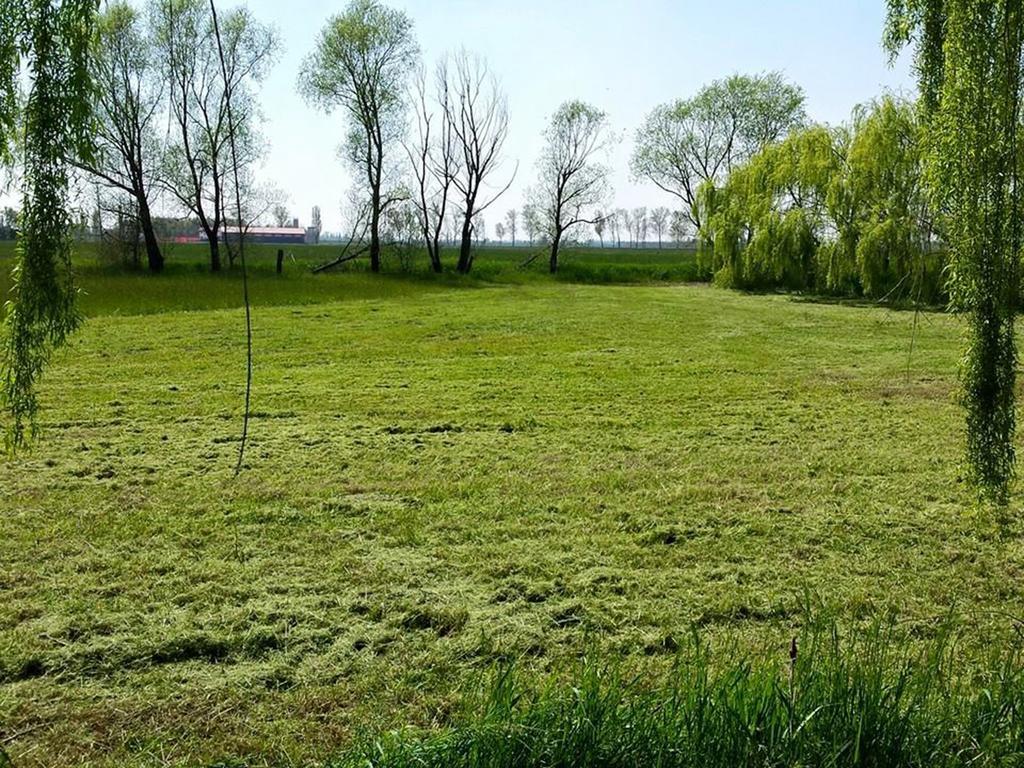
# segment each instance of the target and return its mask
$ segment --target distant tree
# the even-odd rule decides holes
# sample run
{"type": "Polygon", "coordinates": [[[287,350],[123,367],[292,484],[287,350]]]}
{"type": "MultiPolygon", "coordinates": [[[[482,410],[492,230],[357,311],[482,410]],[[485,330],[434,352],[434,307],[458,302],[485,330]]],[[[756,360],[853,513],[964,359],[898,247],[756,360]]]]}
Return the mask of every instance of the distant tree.
{"type": "Polygon", "coordinates": [[[504,224],[499,221],[495,226],[495,234],[499,242],[503,242],[506,234],[506,229],[504,224]]]}
{"type": "Polygon", "coordinates": [[[529,244],[535,243],[543,229],[542,219],[542,215],[535,204],[528,202],[523,206],[522,213],[523,224],[526,232],[529,244]]]}
{"type": "Polygon", "coordinates": [[[153,0],[152,13],[169,96],[171,130],[161,176],[164,187],[197,219],[209,243],[211,272],[221,270],[220,240],[232,191],[236,162],[239,178],[249,180],[248,167],[258,159],[261,150],[257,125],[259,111],[254,89],[266,76],[278,48],[278,39],[273,29],[256,21],[244,7],[225,15],[221,24],[226,65],[222,69],[209,6],[201,0],[153,0]],[[230,152],[233,135],[236,151],[230,152]],[[229,103],[232,120],[228,121],[229,103]]]}
{"type": "Polygon", "coordinates": [[[641,206],[634,208],[631,215],[631,219],[633,231],[633,241],[634,247],[640,248],[647,239],[648,221],[648,213],[646,207],[641,206]]]}
{"type": "Polygon", "coordinates": [[[581,224],[593,225],[596,221],[589,212],[597,205],[604,202],[609,192],[609,168],[600,162],[610,143],[607,114],[579,100],[564,103],[554,114],[544,134],[545,142],[538,165],[539,179],[529,192],[529,198],[541,215],[541,224],[550,243],[549,268],[551,274],[557,272],[559,252],[562,242],[581,224]]]}
{"type": "Polygon", "coordinates": [[[90,162],[79,162],[79,166],[119,198],[125,196],[132,198],[131,208],[138,214],[138,226],[145,244],[149,271],[162,271],[164,261],[153,225],[151,210],[160,152],[156,131],[162,94],[158,68],[152,42],[143,26],[140,12],[122,0],[118,0],[105,8],[98,18],[92,60],[95,112],[94,151],[90,162]]]}
{"type": "Polygon", "coordinates": [[[621,209],[617,209],[608,214],[607,219],[607,225],[611,232],[611,238],[618,248],[622,248],[622,238],[621,240],[623,218],[620,214],[621,209]]]}
{"type": "Polygon", "coordinates": [[[606,216],[598,209],[594,214],[594,219],[593,228],[595,233],[598,237],[602,248],[604,247],[604,233],[608,224],[606,216]]]}
{"type": "Polygon", "coordinates": [[[455,140],[459,157],[459,168],[453,179],[453,183],[460,196],[460,209],[462,213],[461,243],[457,268],[460,273],[469,273],[472,263],[473,220],[493,204],[511,187],[515,174],[493,194],[486,196],[485,187],[489,179],[501,169],[503,151],[509,128],[509,118],[506,98],[496,78],[491,74],[482,58],[462,51],[441,63],[441,79],[450,98],[444,102],[445,116],[455,140]]]}
{"type": "Polygon", "coordinates": [[[446,242],[454,244],[458,242],[462,224],[462,213],[456,206],[451,208],[450,213],[446,216],[445,229],[445,238],[446,242]]]}
{"type": "Polygon", "coordinates": [[[418,57],[418,47],[413,37],[412,22],[404,12],[388,8],[373,0],[352,0],[344,12],[330,18],[319,36],[315,50],[303,62],[300,78],[300,89],[307,99],[328,112],[339,107],[347,114],[350,129],[342,150],[365,186],[367,215],[365,226],[369,234],[369,255],[371,270],[378,273],[381,262],[381,223],[387,208],[403,199],[391,161],[392,150],[402,137],[404,130],[403,94],[418,57]]]}
{"type": "Polygon", "coordinates": [[[657,237],[659,250],[662,246],[663,236],[668,226],[671,213],[669,209],[665,207],[657,207],[650,212],[650,223],[657,237]]]}
{"type": "Polygon", "coordinates": [[[92,235],[99,238],[102,237],[104,231],[102,209],[98,202],[96,207],[92,209],[90,220],[90,229],[92,235]]]}
{"type": "Polygon", "coordinates": [[[14,239],[17,222],[17,212],[13,207],[5,206],[0,213],[0,239],[9,240],[14,239]]]}
{"type": "Polygon", "coordinates": [[[276,227],[286,227],[290,222],[291,217],[288,209],[283,203],[277,203],[272,206],[271,211],[272,219],[276,227]]]}
{"type": "Polygon", "coordinates": [[[675,209],[671,214],[669,229],[670,235],[677,247],[687,238],[689,232],[690,222],[683,212],[675,209]]]}
{"type": "Polygon", "coordinates": [[[314,233],[315,239],[315,243],[319,243],[320,236],[322,232],[322,223],[321,210],[319,206],[315,206],[312,208],[311,219],[311,227],[314,233]]]}
{"type": "Polygon", "coordinates": [[[736,164],[743,162],[769,143],[776,141],[804,120],[804,94],[801,88],[785,81],[779,72],[753,76],[737,75],[711,83],[690,99],[677,101],[657,107],[647,117],[637,132],[631,163],[633,173],[651,181],[661,189],[679,198],[684,205],[683,212],[696,229],[700,229],[704,222],[698,203],[698,189],[706,182],[719,183],[736,164]]]}
{"type": "Polygon", "coordinates": [[[506,221],[511,240],[511,245],[514,247],[516,243],[518,216],[518,211],[514,208],[506,212],[506,221]]]}
{"type": "MultiPolygon", "coordinates": [[[[616,215],[621,229],[625,234],[629,245],[633,245],[634,241],[633,218],[629,210],[621,208],[616,210],[616,215]]],[[[618,244],[621,246],[621,242],[618,244]]]]}
{"type": "Polygon", "coordinates": [[[474,218],[472,224],[472,231],[475,244],[487,243],[487,236],[486,221],[482,214],[478,213],[474,218]]]}

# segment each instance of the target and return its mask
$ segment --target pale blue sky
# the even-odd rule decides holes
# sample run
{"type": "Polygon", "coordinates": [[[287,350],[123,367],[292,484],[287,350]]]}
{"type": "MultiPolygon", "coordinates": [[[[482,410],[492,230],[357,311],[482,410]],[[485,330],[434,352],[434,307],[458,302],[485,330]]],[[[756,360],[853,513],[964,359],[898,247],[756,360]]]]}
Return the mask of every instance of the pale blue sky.
{"type": "MultiPolygon", "coordinates": [[[[409,13],[426,62],[461,46],[485,56],[507,91],[511,114],[507,171],[520,161],[516,183],[486,218],[490,237],[501,212],[520,203],[522,190],[532,179],[542,129],[548,116],[567,98],[582,98],[608,111],[613,127],[625,137],[612,159],[617,206],[672,205],[672,199],[652,186],[630,181],[628,158],[635,129],[653,105],[694,93],[703,83],[734,73],[779,70],[806,89],[811,119],[832,122],[844,120],[854,106],[888,89],[912,93],[913,79],[905,56],[891,69],[880,43],[885,14],[884,0],[721,0],[712,3],[689,0],[599,0],[579,3],[568,0],[390,0],[389,4],[409,13]]],[[[289,194],[292,211],[305,223],[314,204],[321,205],[326,229],[341,227],[340,203],[349,184],[348,173],[334,151],[341,137],[341,115],[325,116],[306,106],[295,90],[298,68],[328,16],[345,7],[341,0],[249,0],[255,15],[278,26],[285,51],[262,92],[269,149],[261,176],[277,183],[289,194]]]]}

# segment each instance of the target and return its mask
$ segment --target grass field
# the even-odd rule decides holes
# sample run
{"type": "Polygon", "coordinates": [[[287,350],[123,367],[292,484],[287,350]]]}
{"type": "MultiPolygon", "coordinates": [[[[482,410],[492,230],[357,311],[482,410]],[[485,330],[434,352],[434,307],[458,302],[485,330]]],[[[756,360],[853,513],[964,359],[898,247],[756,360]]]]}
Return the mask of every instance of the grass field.
{"type": "MultiPolygon", "coordinates": [[[[403,292],[487,284],[525,284],[550,281],[545,254],[540,247],[491,247],[478,250],[470,276],[430,274],[425,258],[417,259],[404,270],[395,255],[385,252],[383,277],[370,275],[365,259],[314,276],[310,268],[333,260],[341,250],[342,245],[287,245],[283,275],[274,274],[277,246],[254,244],[247,246],[250,273],[254,276],[251,301],[259,306],[308,304],[343,299],[353,295],[391,297],[403,292]]],[[[206,246],[167,244],[163,247],[167,262],[166,271],[156,279],[144,270],[132,271],[102,259],[95,244],[79,244],[76,265],[81,296],[80,306],[85,314],[151,314],[169,309],[190,310],[236,307],[241,303],[241,269],[225,267],[218,275],[209,274],[206,246]]],[[[694,251],[659,249],[576,248],[565,251],[557,281],[582,284],[690,282],[702,278],[694,251]]],[[[9,260],[14,243],[0,241],[0,295],[6,296],[9,288],[9,260]]],[[[445,257],[451,271],[455,257],[450,247],[445,257]]]]}
{"type": "Polygon", "coordinates": [[[467,687],[502,661],[516,659],[524,675],[561,674],[584,652],[606,654],[647,675],[666,669],[693,626],[715,641],[778,649],[802,620],[801,603],[809,592],[853,627],[893,607],[919,637],[951,610],[985,630],[1024,612],[1024,549],[1019,518],[999,520],[976,508],[958,476],[962,429],[954,395],[959,323],[943,314],[910,312],[821,304],[780,296],[748,296],[697,285],[592,285],[541,278],[460,281],[360,274],[256,276],[254,415],[245,471],[232,478],[241,422],[245,344],[235,276],[211,278],[174,262],[166,277],[126,276],[96,267],[83,273],[85,326],[56,358],[43,384],[44,434],[33,453],[0,463],[0,729],[0,743],[17,765],[192,765],[243,756],[252,764],[292,765],[334,754],[365,730],[447,724],[467,687]]]}

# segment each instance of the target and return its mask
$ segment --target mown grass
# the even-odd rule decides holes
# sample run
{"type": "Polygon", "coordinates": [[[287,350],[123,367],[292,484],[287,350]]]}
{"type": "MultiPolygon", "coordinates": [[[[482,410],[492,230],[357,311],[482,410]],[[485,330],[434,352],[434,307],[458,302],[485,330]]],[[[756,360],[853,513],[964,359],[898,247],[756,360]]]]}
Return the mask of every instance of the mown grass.
{"type": "MultiPolygon", "coordinates": [[[[454,257],[451,247],[446,255],[450,272],[442,275],[431,274],[424,254],[415,255],[409,263],[402,264],[393,250],[384,252],[384,275],[372,275],[364,258],[327,272],[312,275],[312,267],[331,261],[341,250],[341,244],[283,246],[285,261],[282,275],[275,274],[277,246],[250,243],[247,247],[252,301],[257,307],[323,303],[357,297],[390,297],[426,291],[497,284],[551,283],[542,248],[485,247],[478,250],[470,276],[454,275],[454,257]],[[524,266],[524,262],[539,254],[537,258],[524,266]]],[[[121,264],[106,261],[95,243],[77,244],[76,273],[81,292],[79,306],[86,315],[149,314],[172,310],[198,310],[236,307],[242,302],[241,268],[226,266],[219,274],[209,274],[207,247],[193,244],[164,244],[167,266],[163,274],[154,277],[142,269],[127,269],[121,264]]],[[[568,248],[555,282],[590,284],[687,282],[702,279],[695,252],[672,249],[620,249],[610,248],[568,248]]],[[[0,241],[0,296],[6,297],[10,284],[10,259],[15,244],[0,241]]]]}
{"type": "Polygon", "coordinates": [[[703,286],[596,286],[531,279],[516,285],[339,274],[316,301],[301,290],[257,306],[254,316],[256,363],[251,442],[243,475],[233,479],[244,385],[244,335],[233,279],[174,275],[137,278],[147,286],[187,285],[180,294],[151,296],[139,315],[123,277],[96,273],[89,318],[43,379],[44,433],[34,452],[0,463],[0,740],[17,765],[193,765],[225,760],[291,765],[336,755],[358,735],[411,725],[432,729],[459,721],[468,686],[496,665],[515,661],[522,680],[569,679],[580,654],[596,654],[645,681],[663,680],[695,626],[709,642],[785,652],[785,642],[804,622],[800,597],[809,589],[835,610],[846,632],[893,608],[913,639],[933,636],[935,617],[955,610],[972,630],[1010,641],[1007,616],[1022,614],[1024,557],[1019,516],[996,519],[979,509],[958,477],[962,420],[954,398],[959,323],[942,314],[921,315],[912,356],[913,314],[736,294],[703,286]]]}

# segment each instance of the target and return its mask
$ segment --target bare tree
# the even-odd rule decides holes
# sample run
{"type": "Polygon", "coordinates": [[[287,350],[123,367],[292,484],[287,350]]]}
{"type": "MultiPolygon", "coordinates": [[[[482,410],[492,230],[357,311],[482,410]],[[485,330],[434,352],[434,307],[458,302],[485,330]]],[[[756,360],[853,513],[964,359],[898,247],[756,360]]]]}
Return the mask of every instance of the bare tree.
{"type": "Polygon", "coordinates": [[[316,48],[303,64],[299,88],[309,100],[329,112],[340,107],[347,115],[351,131],[343,145],[343,154],[352,164],[365,184],[368,207],[369,256],[372,272],[380,271],[382,218],[388,207],[404,199],[396,179],[397,171],[391,160],[391,150],[404,133],[403,101],[407,80],[416,63],[418,50],[412,31],[412,23],[405,13],[388,8],[373,0],[352,0],[344,13],[331,17],[319,37],[316,48]]]}
{"type": "Polygon", "coordinates": [[[633,209],[631,217],[633,232],[633,243],[635,248],[640,248],[646,240],[648,225],[648,215],[646,207],[641,206],[633,209]]]}
{"type": "Polygon", "coordinates": [[[662,249],[663,236],[667,228],[671,211],[667,208],[662,206],[654,209],[650,212],[650,223],[657,237],[658,244],[658,248],[662,249]]]}
{"type": "Polygon", "coordinates": [[[220,241],[234,165],[241,175],[261,154],[256,122],[259,112],[253,89],[265,76],[279,45],[274,30],[257,22],[244,8],[234,10],[224,19],[222,34],[224,64],[222,68],[209,9],[201,0],[154,0],[153,13],[168,86],[172,131],[164,158],[163,185],[197,219],[209,242],[211,271],[221,270],[220,241]],[[228,151],[233,136],[236,152],[228,151]],[[234,115],[229,127],[228,110],[234,115]]]}
{"type": "MultiPolygon", "coordinates": [[[[620,230],[625,233],[629,245],[633,245],[633,232],[632,217],[629,211],[623,208],[616,209],[615,216],[620,230]]],[[[622,246],[621,238],[618,243],[619,247],[622,246]]]]}
{"type": "Polygon", "coordinates": [[[545,132],[545,145],[539,161],[539,180],[529,193],[530,199],[541,213],[542,225],[550,242],[549,267],[551,273],[557,272],[559,251],[564,239],[580,224],[593,225],[596,221],[589,213],[595,206],[604,202],[608,194],[608,168],[599,162],[599,156],[607,151],[611,140],[606,113],[581,101],[569,101],[558,108],[545,132]]]}
{"type": "Polygon", "coordinates": [[[593,228],[599,239],[601,248],[604,248],[604,234],[609,223],[608,219],[614,217],[612,216],[607,217],[599,210],[594,213],[594,221],[593,228]]]}
{"type": "Polygon", "coordinates": [[[490,73],[484,60],[464,51],[439,64],[447,95],[442,101],[445,106],[445,118],[451,127],[458,151],[460,167],[452,182],[459,194],[462,219],[460,252],[457,268],[460,273],[469,273],[472,263],[473,222],[475,217],[487,209],[511,186],[515,172],[505,185],[493,193],[488,193],[486,187],[488,179],[501,168],[503,148],[508,134],[509,119],[506,99],[496,78],[490,73]]]}
{"type": "Polygon", "coordinates": [[[121,219],[125,208],[124,197],[130,198],[129,206],[138,216],[138,227],[144,240],[149,271],[160,272],[165,262],[153,226],[151,210],[160,151],[155,132],[161,98],[160,81],[151,43],[144,29],[138,10],[120,0],[107,7],[98,19],[95,54],[92,58],[95,109],[94,152],[91,162],[76,161],[75,165],[84,170],[121,200],[117,206],[121,219]]]}
{"type": "Polygon", "coordinates": [[[499,242],[504,242],[505,237],[506,233],[506,229],[505,224],[499,221],[495,226],[495,234],[499,242]]]}
{"type": "Polygon", "coordinates": [[[514,247],[516,243],[518,216],[518,211],[514,208],[507,211],[505,219],[511,239],[511,245],[514,247]]]}
{"type": "Polygon", "coordinates": [[[433,271],[439,274],[443,269],[441,254],[443,229],[450,204],[453,182],[460,169],[459,158],[452,125],[446,118],[449,111],[447,102],[450,97],[444,65],[438,67],[436,80],[437,92],[433,101],[428,97],[425,74],[421,68],[414,79],[416,128],[415,143],[405,145],[411,164],[417,188],[414,201],[419,229],[426,246],[433,271]],[[433,113],[432,103],[440,107],[440,118],[433,113]]]}
{"type": "Polygon", "coordinates": [[[275,203],[271,209],[271,213],[274,223],[278,227],[286,227],[291,217],[288,208],[282,203],[275,203]]]}

